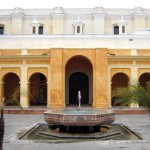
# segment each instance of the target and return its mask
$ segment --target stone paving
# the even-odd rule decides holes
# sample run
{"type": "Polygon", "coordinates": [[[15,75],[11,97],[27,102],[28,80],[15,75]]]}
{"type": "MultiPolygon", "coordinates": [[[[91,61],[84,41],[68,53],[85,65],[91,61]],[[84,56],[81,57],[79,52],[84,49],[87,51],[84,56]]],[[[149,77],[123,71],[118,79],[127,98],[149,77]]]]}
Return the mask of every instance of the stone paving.
{"type": "MultiPolygon", "coordinates": [[[[6,142],[3,143],[3,150],[60,150],[58,149],[65,150],[101,150],[99,149],[108,150],[120,150],[118,149],[127,150],[150,150],[150,116],[147,114],[143,115],[116,115],[116,119],[115,123],[122,123],[129,127],[133,130],[136,131],[142,135],[143,140],[133,141],[82,141],[75,143],[61,143],[57,144],[47,143],[43,143],[23,142],[13,142],[13,141],[8,143],[6,142]]],[[[43,115],[19,114],[5,114],[5,130],[4,139],[8,139],[7,138],[14,133],[15,133],[24,127],[26,127],[32,125],[33,123],[44,122],[44,118],[43,115]]]]}

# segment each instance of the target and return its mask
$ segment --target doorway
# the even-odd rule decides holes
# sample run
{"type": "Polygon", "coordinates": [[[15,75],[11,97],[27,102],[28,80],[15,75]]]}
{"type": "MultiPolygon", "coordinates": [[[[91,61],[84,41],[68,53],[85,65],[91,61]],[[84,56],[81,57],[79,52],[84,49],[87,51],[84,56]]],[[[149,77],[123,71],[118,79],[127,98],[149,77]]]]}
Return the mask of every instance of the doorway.
{"type": "Polygon", "coordinates": [[[77,73],[74,73],[70,76],[69,81],[69,104],[78,104],[78,91],[82,92],[81,93],[81,104],[89,104],[89,80],[88,76],[84,73],[80,72],[75,72],[77,73]]]}

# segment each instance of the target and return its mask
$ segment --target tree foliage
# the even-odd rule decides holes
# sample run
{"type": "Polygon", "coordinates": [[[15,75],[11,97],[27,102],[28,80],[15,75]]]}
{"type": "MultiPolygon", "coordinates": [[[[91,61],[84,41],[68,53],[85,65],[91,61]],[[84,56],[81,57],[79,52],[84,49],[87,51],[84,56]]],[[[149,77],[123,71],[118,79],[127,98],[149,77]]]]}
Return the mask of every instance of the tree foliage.
{"type": "Polygon", "coordinates": [[[22,111],[23,109],[18,99],[19,99],[20,93],[20,89],[18,86],[9,97],[10,98],[6,98],[4,97],[0,102],[0,108],[1,116],[1,120],[3,120],[3,116],[5,107],[7,104],[15,105],[18,106],[22,111]]]}
{"type": "Polygon", "coordinates": [[[146,89],[140,85],[136,82],[132,82],[132,84],[127,87],[121,87],[114,89],[112,93],[112,97],[115,97],[115,104],[121,104],[121,106],[125,106],[130,104],[133,103],[137,103],[142,106],[146,108],[145,109],[149,111],[150,114],[150,82],[147,83],[147,85],[146,89]]]}

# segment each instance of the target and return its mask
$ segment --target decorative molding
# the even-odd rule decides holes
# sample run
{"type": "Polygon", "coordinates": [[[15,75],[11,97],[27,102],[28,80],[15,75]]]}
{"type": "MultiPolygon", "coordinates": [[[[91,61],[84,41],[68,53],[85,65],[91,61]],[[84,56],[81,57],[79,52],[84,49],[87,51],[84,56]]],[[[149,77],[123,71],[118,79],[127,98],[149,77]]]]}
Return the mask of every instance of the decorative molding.
{"type": "Polygon", "coordinates": [[[102,14],[105,13],[104,8],[102,7],[96,7],[92,9],[95,11],[93,12],[97,14],[102,13],[102,14]]]}
{"type": "Polygon", "coordinates": [[[18,17],[16,18],[20,17],[24,17],[23,9],[19,7],[17,7],[13,9],[12,13],[9,14],[13,17],[18,17]]]}
{"type": "Polygon", "coordinates": [[[48,55],[0,55],[0,59],[3,60],[34,60],[32,59],[37,60],[50,60],[50,56],[48,55]]]}
{"type": "Polygon", "coordinates": [[[54,15],[55,14],[59,14],[64,13],[64,11],[63,7],[54,7],[53,10],[54,15]]]}
{"type": "Polygon", "coordinates": [[[129,56],[125,55],[124,56],[122,55],[113,55],[115,56],[108,55],[108,59],[111,60],[116,61],[120,60],[121,61],[127,61],[132,60],[133,61],[134,60],[139,61],[143,60],[146,61],[150,61],[150,56],[135,56],[127,55],[129,56]]]}

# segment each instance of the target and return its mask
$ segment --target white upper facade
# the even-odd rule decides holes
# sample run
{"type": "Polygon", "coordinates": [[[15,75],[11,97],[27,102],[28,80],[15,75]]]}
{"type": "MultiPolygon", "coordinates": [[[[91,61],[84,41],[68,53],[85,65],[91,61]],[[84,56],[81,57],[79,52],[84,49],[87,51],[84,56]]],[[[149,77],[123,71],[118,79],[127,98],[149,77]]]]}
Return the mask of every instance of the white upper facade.
{"type": "Polygon", "coordinates": [[[6,10],[7,9],[0,10],[0,50],[11,49],[38,49],[61,48],[103,48],[126,49],[150,49],[150,9],[146,9],[139,7],[132,9],[110,9],[100,7],[90,8],[69,8],[65,9],[61,7],[57,7],[50,9],[27,9],[17,8],[6,10]]]}
{"type": "Polygon", "coordinates": [[[86,35],[111,35],[115,34],[128,35],[150,35],[150,9],[146,9],[139,7],[132,9],[110,9],[101,7],[91,8],[68,8],[57,7],[50,9],[27,9],[17,8],[6,10],[0,10],[0,34],[9,35],[20,35],[41,34],[48,35],[52,34],[67,35],[81,34],[86,35]]]}

